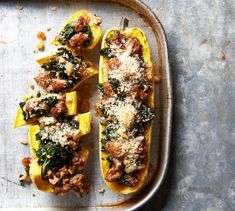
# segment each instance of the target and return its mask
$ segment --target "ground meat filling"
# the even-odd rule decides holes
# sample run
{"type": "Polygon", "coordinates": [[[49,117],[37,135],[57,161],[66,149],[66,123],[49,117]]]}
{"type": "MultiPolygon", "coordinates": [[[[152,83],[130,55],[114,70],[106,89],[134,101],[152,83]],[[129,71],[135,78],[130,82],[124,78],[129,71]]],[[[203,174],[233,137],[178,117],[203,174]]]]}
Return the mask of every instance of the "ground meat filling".
{"type": "Polygon", "coordinates": [[[42,70],[42,71],[39,75],[34,78],[37,84],[42,87],[42,88],[48,92],[58,93],[71,88],[72,89],[75,85],[86,77],[90,75],[90,70],[89,68],[92,64],[84,59],[82,58],[76,57],[69,51],[65,48],[64,49],[63,47],[58,49],[57,53],[53,56],[51,57],[49,61],[45,63],[41,66],[42,70]]]}
{"type": "Polygon", "coordinates": [[[105,77],[104,83],[98,85],[100,99],[97,103],[97,112],[100,117],[100,122],[105,129],[102,133],[101,144],[102,142],[102,151],[105,151],[108,155],[107,159],[110,163],[110,167],[106,174],[105,179],[110,182],[115,182],[125,186],[136,186],[139,181],[139,172],[146,167],[146,154],[147,150],[145,134],[147,125],[155,116],[153,109],[149,106],[148,97],[152,90],[151,84],[152,77],[150,77],[149,72],[151,69],[142,57],[143,51],[141,43],[137,38],[126,37],[120,31],[116,31],[106,39],[106,43],[107,47],[100,50],[102,56],[107,58],[107,62],[104,67],[105,77]]]}

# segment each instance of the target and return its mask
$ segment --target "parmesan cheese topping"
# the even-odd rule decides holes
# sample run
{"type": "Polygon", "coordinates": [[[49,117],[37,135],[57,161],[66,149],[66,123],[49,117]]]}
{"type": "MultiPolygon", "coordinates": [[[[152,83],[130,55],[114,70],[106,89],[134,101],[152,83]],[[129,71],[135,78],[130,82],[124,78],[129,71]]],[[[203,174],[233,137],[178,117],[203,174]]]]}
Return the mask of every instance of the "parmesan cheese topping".
{"type": "Polygon", "coordinates": [[[42,139],[45,139],[49,137],[50,140],[56,143],[58,143],[63,147],[67,144],[69,140],[76,140],[78,137],[80,130],[78,129],[73,128],[67,124],[65,123],[56,123],[58,124],[48,127],[48,126],[44,128],[42,139]]]}

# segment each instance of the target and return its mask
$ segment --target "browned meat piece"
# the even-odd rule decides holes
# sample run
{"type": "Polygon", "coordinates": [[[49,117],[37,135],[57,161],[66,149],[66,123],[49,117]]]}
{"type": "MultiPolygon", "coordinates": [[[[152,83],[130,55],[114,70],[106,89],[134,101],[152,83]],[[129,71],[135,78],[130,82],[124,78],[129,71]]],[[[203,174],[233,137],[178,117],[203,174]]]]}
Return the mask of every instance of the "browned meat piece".
{"type": "Polygon", "coordinates": [[[77,196],[82,197],[88,193],[89,192],[89,188],[90,186],[89,182],[85,177],[85,176],[81,174],[78,174],[76,175],[70,179],[70,184],[73,185],[73,190],[76,194],[77,196]]]}
{"type": "Polygon", "coordinates": [[[120,60],[116,57],[112,58],[109,60],[109,61],[108,65],[111,70],[118,69],[119,68],[121,64],[120,60]]]}
{"type": "Polygon", "coordinates": [[[123,172],[123,168],[121,162],[117,159],[114,158],[113,160],[113,164],[111,168],[110,168],[106,174],[105,179],[109,181],[110,182],[114,182],[118,181],[118,179],[122,176],[123,172]]]}
{"type": "Polygon", "coordinates": [[[129,185],[133,187],[134,186],[136,186],[137,182],[138,184],[139,179],[132,175],[128,174],[126,178],[126,179],[129,184],[129,185]]]}
{"type": "Polygon", "coordinates": [[[54,187],[54,193],[57,194],[64,194],[68,192],[72,187],[72,185],[68,183],[62,185],[60,184],[56,184],[54,187]]]}
{"type": "Polygon", "coordinates": [[[42,73],[40,74],[34,78],[38,85],[42,87],[43,89],[48,91],[59,92],[66,88],[66,80],[62,79],[52,79],[48,77],[50,76],[46,75],[48,74],[42,73]]]}
{"type": "Polygon", "coordinates": [[[78,154],[77,155],[76,153],[72,159],[73,166],[76,167],[77,170],[82,171],[82,170],[86,163],[88,158],[87,156],[82,156],[78,154]]]}
{"type": "Polygon", "coordinates": [[[67,111],[65,95],[62,97],[63,98],[59,100],[54,107],[51,108],[50,112],[51,116],[56,117],[60,114],[63,113],[65,113],[67,111]]]}
{"type": "Polygon", "coordinates": [[[82,49],[82,45],[88,40],[89,36],[86,34],[82,34],[84,33],[80,32],[76,34],[71,37],[68,43],[69,47],[73,48],[75,50],[80,51],[82,49]]]}
{"type": "Polygon", "coordinates": [[[148,96],[148,93],[145,92],[139,88],[138,84],[134,84],[131,88],[131,91],[134,92],[136,99],[146,100],[148,96]]]}
{"type": "Polygon", "coordinates": [[[105,146],[107,151],[111,153],[113,156],[117,158],[122,156],[123,155],[121,145],[116,141],[110,141],[108,142],[107,142],[105,146]]]}
{"type": "Polygon", "coordinates": [[[75,32],[79,32],[83,30],[83,29],[86,24],[86,23],[85,19],[81,17],[80,19],[79,17],[79,19],[72,22],[71,25],[72,26],[74,27],[75,32]]]}
{"type": "Polygon", "coordinates": [[[48,75],[42,73],[40,74],[34,78],[37,84],[42,87],[42,88],[46,90],[50,85],[51,84],[51,80],[48,75]]]}
{"type": "Polygon", "coordinates": [[[52,91],[55,92],[59,92],[66,88],[66,83],[67,85],[66,80],[62,79],[51,79],[51,83],[52,91]]]}
{"type": "Polygon", "coordinates": [[[108,96],[111,96],[113,92],[112,89],[111,85],[110,85],[106,83],[104,83],[104,94],[108,96]]]}
{"type": "Polygon", "coordinates": [[[122,43],[121,38],[122,40],[122,36],[120,32],[121,31],[115,31],[114,35],[111,37],[110,42],[112,44],[121,45],[122,43]]]}
{"type": "Polygon", "coordinates": [[[130,41],[130,42],[132,49],[132,54],[136,54],[141,55],[142,53],[142,46],[140,42],[137,38],[132,38],[130,41]]]}

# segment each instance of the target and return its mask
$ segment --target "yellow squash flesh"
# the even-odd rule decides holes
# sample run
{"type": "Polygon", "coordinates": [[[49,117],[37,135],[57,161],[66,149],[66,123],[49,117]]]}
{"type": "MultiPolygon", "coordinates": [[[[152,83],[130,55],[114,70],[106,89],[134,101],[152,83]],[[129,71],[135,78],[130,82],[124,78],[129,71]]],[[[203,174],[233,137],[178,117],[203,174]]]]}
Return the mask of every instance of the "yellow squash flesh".
{"type": "MultiPolygon", "coordinates": [[[[118,183],[110,182],[104,179],[106,184],[110,189],[116,192],[123,194],[129,194],[135,192],[140,189],[143,185],[145,181],[147,176],[150,156],[150,150],[152,131],[152,125],[153,124],[149,123],[146,128],[145,136],[147,151],[145,161],[146,168],[140,171],[139,170],[140,181],[136,186],[132,187],[120,185],[118,183]]],[[[106,32],[103,38],[102,42],[101,49],[107,47],[105,40],[107,38],[111,35],[117,30],[120,30],[125,36],[138,39],[143,47],[142,48],[143,58],[149,68],[152,68],[152,64],[150,50],[148,42],[146,37],[144,33],[141,29],[136,27],[132,28],[128,28],[124,31],[121,29],[113,28],[106,32]]],[[[100,124],[99,135],[99,143],[100,163],[101,171],[104,178],[106,174],[109,169],[109,163],[106,159],[108,155],[108,153],[101,150],[102,145],[100,140],[105,136],[101,133],[106,128],[100,124]]],[[[108,67],[107,66],[108,59],[101,56],[99,66],[99,83],[103,83],[105,78],[107,77],[104,67],[108,67]]],[[[154,107],[154,89],[149,96],[149,106],[154,107]]],[[[153,80],[152,82],[152,87],[154,88],[153,80]]]]}
{"type": "MultiPolygon", "coordinates": [[[[66,25],[71,23],[72,21],[77,20],[80,16],[84,14],[85,15],[89,16],[90,18],[94,17],[94,15],[85,10],[79,10],[79,11],[75,13],[75,14],[71,16],[64,26],[60,29],[58,35],[55,37],[51,43],[53,45],[57,45],[55,46],[62,45],[62,43],[58,40],[60,32],[64,29],[66,25]]],[[[91,29],[92,35],[93,37],[92,44],[86,47],[85,49],[89,49],[89,50],[94,48],[101,38],[102,34],[102,28],[98,25],[90,24],[89,22],[89,25],[91,29]]],[[[73,49],[72,49],[67,46],[67,48],[73,51],[73,49]]]]}
{"type": "MultiPolygon", "coordinates": [[[[30,147],[30,150],[34,160],[33,161],[30,165],[30,176],[33,182],[38,189],[44,192],[53,192],[53,187],[49,182],[42,179],[41,176],[41,168],[42,168],[38,163],[38,158],[36,154],[36,152],[38,149],[39,145],[39,141],[37,141],[35,135],[40,131],[40,127],[38,125],[34,125],[29,127],[28,134],[29,143],[30,147]]],[[[79,120],[80,137],[89,133],[90,131],[90,111],[86,113],[77,115],[75,118],[78,122],[79,120]]],[[[83,149],[78,153],[84,156],[89,156],[89,152],[87,149],[83,149]]]]}
{"type": "MultiPolygon", "coordinates": [[[[71,116],[76,114],[77,112],[77,95],[76,91],[72,91],[74,92],[66,93],[66,105],[68,110],[66,114],[71,116]]],[[[19,106],[15,119],[14,124],[14,128],[17,128],[23,126],[28,125],[32,123],[34,122],[32,120],[28,121],[25,121],[24,118],[22,111],[22,110],[19,106]]],[[[23,100],[24,101],[30,96],[25,96],[23,100]]]]}

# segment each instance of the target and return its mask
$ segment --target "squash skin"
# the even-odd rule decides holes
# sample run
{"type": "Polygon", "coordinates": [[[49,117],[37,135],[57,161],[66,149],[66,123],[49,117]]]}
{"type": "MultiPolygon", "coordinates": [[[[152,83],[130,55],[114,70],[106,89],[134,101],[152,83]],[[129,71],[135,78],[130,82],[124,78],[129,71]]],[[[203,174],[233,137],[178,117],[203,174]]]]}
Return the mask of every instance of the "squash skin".
{"type": "MultiPolygon", "coordinates": [[[[150,157],[150,149],[152,133],[152,123],[148,123],[145,130],[145,134],[147,153],[146,152],[145,162],[146,168],[139,171],[140,180],[136,186],[132,187],[121,185],[115,182],[110,182],[105,179],[105,176],[109,168],[109,163],[106,159],[109,153],[101,151],[102,144],[101,143],[101,138],[103,138],[102,131],[106,128],[100,124],[99,127],[99,148],[100,162],[100,166],[103,178],[106,184],[112,191],[117,192],[123,194],[130,194],[135,192],[142,188],[144,184],[147,177],[150,157]]],[[[121,31],[121,32],[128,37],[137,38],[143,46],[142,51],[144,60],[153,71],[153,65],[151,59],[150,48],[146,37],[143,31],[137,27],[132,28],[128,28],[124,31],[120,28],[113,28],[106,32],[102,40],[101,49],[107,47],[105,40],[107,38],[117,30],[121,31]]],[[[103,69],[104,66],[107,66],[108,59],[100,55],[99,68],[99,83],[103,83],[106,76],[106,74],[103,69]]],[[[152,91],[149,96],[148,100],[149,102],[148,106],[154,107],[154,82],[152,78],[152,91]]]]}
{"type": "MultiPolygon", "coordinates": [[[[30,164],[30,168],[29,173],[32,180],[34,184],[37,188],[38,189],[44,192],[53,193],[53,187],[49,182],[42,179],[41,176],[41,167],[38,163],[38,158],[36,154],[36,150],[38,150],[39,144],[39,143],[36,139],[35,135],[40,131],[40,127],[38,125],[34,125],[29,127],[28,132],[28,136],[30,148],[31,153],[33,158],[33,162],[30,164]]],[[[81,135],[78,137],[80,137],[89,133],[90,131],[90,111],[86,113],[77,115],[75,119],[79,121],[79,125],[81,125],[80,132],[81,135]]],[[[79,153],[88,157],[89,157],[89,150],[82,148],[82,149],[79,153]]]]}
{"type": "MultiPolygon", "coordinates": [[[[57,46],[61,45],[63,46],[61,42],[58,39],[58,37],[60,33],[65,27],[66,25],[70,23],[74,20],[78,19],[82,14],[88,15],[89,17],[93,17],[94,15],[85,10],[80,10],[78,11],[70,17],[63,27],[60,29],[58,35],[52,40],[51,44],[57,46]]],[[[85,48],[84,49],[90,50],[94,48],[100,40],[102,36],[102,28],[98,25],[90,25],[89,23],[89,25],[91,28],[92,33],[93,37],[92,44],[85,48]]],[[[66,45],[69,50],[73,51],[73,49],[68,47],[67,45],[66,45]]]]}
{"type": "MultiPolygon", "coordinates": [[[[66,105],[68,110],[66,114],[66,115],[71,116],[76,114],[77,112],[77,95],[76,91],[74,91],[72,92],[66,93],[66,105]]],[[[14,126],[12,127],[17,128],[23,126],[25,126],[33,123],[35,121],[29,120],[31,121],[25,121],[24,118],[22,111],[23,110],[19,107],[17,111],[17,113],[14,122],[14,126]]],[[[26,96],[23,98],[23,102],[24,101],[30,96],[26,96]]]]}

